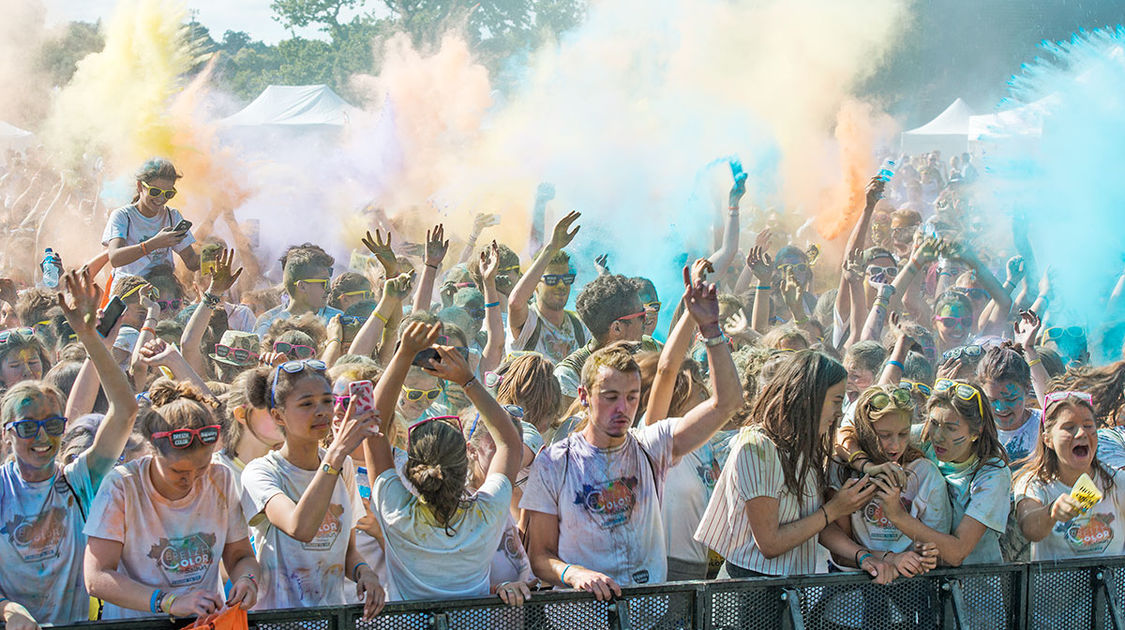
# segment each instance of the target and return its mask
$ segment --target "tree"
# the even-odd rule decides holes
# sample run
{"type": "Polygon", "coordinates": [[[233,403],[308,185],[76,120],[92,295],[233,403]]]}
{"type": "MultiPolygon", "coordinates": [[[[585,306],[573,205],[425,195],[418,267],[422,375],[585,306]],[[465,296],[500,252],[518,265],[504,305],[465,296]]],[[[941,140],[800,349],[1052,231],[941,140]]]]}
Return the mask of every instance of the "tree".
{"type": "Polygon", "coordinates": [[[55,86],[62,86],[69,82],[76,70],[77,62],[92,53],[101,51],[104,47],[104,37],[98,23],[70,22],[63,36],[58,39],[45,43],[39,53],[38,66],[46,72],[55,86]]]}
{"type": "Polygon", "coordinates": [[[365,0],[273,0],[270,5],[274,13],[274,19],[288,29],[303,28],[313,25],[319,25],[319,29],[327,33],[335,40],[339,39],[343,34],[344,24],[340,22],[341,13],[346,9],[353,9],[365,5],[365,0]]]}

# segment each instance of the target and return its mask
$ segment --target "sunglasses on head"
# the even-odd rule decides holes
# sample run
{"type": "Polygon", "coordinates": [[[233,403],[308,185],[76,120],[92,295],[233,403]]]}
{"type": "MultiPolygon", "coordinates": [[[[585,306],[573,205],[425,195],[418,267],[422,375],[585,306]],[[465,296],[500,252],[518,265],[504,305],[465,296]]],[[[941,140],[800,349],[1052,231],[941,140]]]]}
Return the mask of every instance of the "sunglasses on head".
{"type": "Polygon", "coordinates": [[[490,371],[486,371],[484,375],[484,382],[486,387],[490,389],[494,389],[500,385],[503,381],[503,375],[490,371]]]}
{"type": "Polygon", "coordinates": [[[459,434],[463,434],[463,426],[458,416],[446,415],[448,416],[437,416],[423,419],[413,424],[408,427],[407,435],[408,445],[411,440],[414,430],[423,425],[433,422],[442,422],[457,430],[459,434]]]}
{"type": "Polygon", "coordinates": [[[921,393],[925,397],[929,397],[933,389],[928,385],[920,382],[903,379],[900,382],[899,386],[902,388],[921,393]]]}
{"type": "Polygon", "coordinates": [[[30,338],[34,336],[34,331],[32,328],[24,327],[19,327],[0,331],[0,344],[8,343],[12,338],[14,336],[22,338],[30,338]]]}
{"type": "Polygon", "coordinates": [[[564,285],[569,286],[573,285],[577,274],[571,273],[565,274],[546,274],[542,276],[541,281],[547,286],[552,287],[557,285],[561,281],[564,285]]]}
{"type": "Polygon", "coordinates": [[[885,391],[881,391],[873,395],[869,400],[869,405],[876,410],[879,411],[886,409],[893,403],[896,407],[904,409],[911,407],[912,401],[910,390],[906,388],[899,387],[894,389],[889,394],[885,391]]]}
{"type": "Polygon", "coordinates": [[[942,356],[943,360],[954,360],[964,356],[970,358],[975,358],[981,356],[985,349],[981,346],[975,344],[971,345],[963,346],[944,352],[942,356]]]}
{"type": "Polygon", "coordinates": [[[342,293],[339,297],[343,297],[360,296],[361,301],[364,300],[369,300],[373,299],[373,292],[369,290],[358,290],[342,293]]]}
{"type": "Polygon", "coordinates": [[[404,385],[401,389],[405,394],[407,401],[416,402],[420,400],[424,397],[431,401],[435,400],[440,394],[442,390],[440,386],[433,389],[424,390],[409,388],[404,385]]]}
{"type": "Polygon", "coordinates": [[[955,293],[966,296],[971,300],[976,301],[987,299],[989,296],[988,292],[984,289],[980,288],[958,287],[951,287],[950,290],[955,293]]]}
{"type": "Polygon", "coordinates": [[[176,310],[180,309],[183,303],[182,299],[176,298],[177,299],[161,300],[156,301],[159,306],[161,311],[176,310]]]}
{"type": "Polygon", "coordinates": [[[330,278],[311,278],[309,279],[301,279],[296,281],[296,283],[318,284],[323,285],[326,289],[330,282],[330,278]]]}
{"type": "Polygon", "coordinates": [[[276,407],[276,403],[275,394],[279,376],[282,371],[291,374],[299,373],[308,368],[318,372],[324,372],[327,368],[326,362],[316,359],[299,360],[284,362],[276,368],[270,390],[270,408],[276,407]]]}
{"type": "Polygon", "coordinates": [[[660,311],[662,304],[660,301],[654,301],[652,302],[648,302],[644,304],[644,308],[648,311],[660,311]]]}
{"type": "Polygon", "coordinates": [[[955,396],[960,399],[966,401],[970,401],[976,398],[980,415],[984,417],[982,398],[979,390],[970,385],[965,383],[943,378],[935,382],[934,391],[937,392],[952,390],[955,396]]]}
{"type": "Polygon", "coordinates": [[[1042,338],[1044,343],[1060,339],[1064,337],[1069,337],[1077,339],[1085,339],[1085,332],[1083,328],[1079,326],[1071,326],[1069,327],[1052,327],[1043,332],[1042,338]]]}
{"type": "Polygon", "coordinates": [[[497,272],[498,275],[505,274],[519,274],[521,271],[520,265],[511,265],[513,266],[503,267],[498,269],[497,272]]]}
{"type": "Polygon", "coordinates": [[[175,196],[177,192],[174,188],[165,190],[152,186],[142,181],[141,184],[149,195],[156,197],[162,196],[166,199],[170,200],[175,196]]]}
{"type": "Polygon", "coordinates": [[[1093,398],[1090,393],[1078,391],[1059,391],[1046,394],[1044,400],[1044,406],[1072,399],[1082,401],[1093,407],[1093,398]]]}
{"type": "Polygon", "coordinates": [[[366,322],[368,318],[366,317],[343,315],[341,318],[341,323],[346,326],[357,326],[361,325],[366,322]]]}
{"type": "Polygon", "coordinates": [[[648,312],[643,309],[641,311],[623,316],[616,319],[615,321],[626,321],[645,317],[648,312]]]}
{"type": "Polygon", "coordinates": [[[54,416],[42,420],[30,419],[24,419],[18,420],[8,423],[7,428],[13,430],[17,437],[24,439],[32,439],[37,436],[41,428],[50,436],[54,437],[61,436],[64,432],[66,427],[67,419],[61,416],[54,416]]]}
{"type": "Polygon", "coordinates": [[[315,348],[306,345],[296,344],[292,344],[284,342],[275,342],[274,347],[274,352],[295,356],[299,359],[308,359],[314,356],[316,352],[315,348]]]}
{"type": "Polygon", "coordinates": [[[221,358],[229,358],[236,362],[241,363],[256,362],[258,358],[258,354],[250,350],[242,348],[237,348],[217,343],[214,349],[215,355],[221,358]]]}
{"type": "Polygon", "coordinates": [[[899,269],[895,266],[887,266],[885,267],[877,265],[868,265],[866,269],[867,276],[875,276],[879,274],[883,274],[889,277],[896,277],[899,269]]]}
{"type": "Polygon", "coordinates": [[[935,316],[934,321],[950,327],[961,326],[966,327],[972,324],[972,317],[935,316]]]}
{"type": "Polygon", "coordinates": [[[184,449],[189,447],[197,437],[202,445],[207,445],[214,444],[219,438],[221,427],[220,425],[209,425],[195,429],[178,429],[170,431],[159,432],[152,434],[152,439],[160,439],[167,438],[173,448],[184,449]]]}

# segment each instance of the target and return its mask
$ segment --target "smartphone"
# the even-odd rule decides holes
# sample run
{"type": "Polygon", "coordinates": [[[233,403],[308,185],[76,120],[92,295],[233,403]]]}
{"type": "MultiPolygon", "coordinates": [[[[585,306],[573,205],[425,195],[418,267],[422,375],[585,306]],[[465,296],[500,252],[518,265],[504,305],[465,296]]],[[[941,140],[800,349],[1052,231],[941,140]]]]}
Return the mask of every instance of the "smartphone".
{"type": "Polygon", "coordinates": [[[114,296],[108,303],[104,309],[100,322],[96,329],[100,336],[104,338],[107,337],[125,310],[126,306],[120,297],[114,296]]]}
{"type": "Polygon", "coordinates": [[[192,226],[192,222],[186,219],[182,219],[175,227],[173,231],[178,232],[185,232],[189,230],[192,226]]]}
{"type": "Polygon", "coordinates": [[[202,275],[209,275],[213,274],[217,265],[217,261],[219,256],[222,251],[222,246],[217,244],[211,244],[203,248],[200,257],[200,270],[202,275]]]}
{"type": "Polygon", "coordinates": [[[353,411],[353,417],[374,411],[375,407],[373,392],[373,383],[367,380],[352,382],[349,386],[349,394],[353,411]]]}
{"type": "MultiPolygon", "coordinates": [[[[434,347],[424,349],[416,354],[412,361],[412,365],[425,368],[431,367],[430,363],[430,359],[440,362],[441,360],[440,355],[434,347]]],[[[469,356],[469,352],[467,347],[453,347],[467,362],[469,356]]]]}

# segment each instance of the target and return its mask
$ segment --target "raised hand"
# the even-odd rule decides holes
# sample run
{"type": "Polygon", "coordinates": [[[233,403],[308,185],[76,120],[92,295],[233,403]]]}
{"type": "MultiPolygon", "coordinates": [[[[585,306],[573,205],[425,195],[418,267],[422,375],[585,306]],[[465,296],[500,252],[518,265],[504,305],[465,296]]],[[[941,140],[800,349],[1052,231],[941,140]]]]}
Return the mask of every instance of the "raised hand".
{"type": "Polygon", "coordinates": [[[1014,324],[1014,341],[1022,347],[1026,349],[1033,348],[1041,327],[1042,322],[1038,315],[1032,310],[1021,311],[1019,319],[1014,324]]]}
{"type": "Polygon", "coordinates": [[[98,307],[102,294],[101,290],[91,279],[88,271],[80,275],[72,270],[63,275],[63,284],[66,289],[66,296],[61,291],[56,294],[58,303],[72,329],[78,334],[83,332],[91,333],[95,331],[98,307]]]}
{"type": "Polygon", "coordinates": [[[746,183],[748,176],[745,172],[740,172],[735,178],[728,197],[729,208],[738,208],[741,200],[747,191],[746,183]]]}
{"type": "Polygon", "coordinates": [[[500,224],[500,219],[499,215],[490,213],[479,213],[474,216],[474,222],[472,230],[473,234],[479,234],[484,228],[494,226],[500,224]]]}
{"type": "Polygon", "coordinates": [[[709,259],[705,258],[699,258],[694,261],[691,267],[691,283],[694,284],[700,282],[706,281],[707,275],[715,272],[713,265],[709,259]]]}
{"type": "Polygon", "coordinates": [[[755,246],[750,251],[747,257],[746,263],[762,286],[771,284],[774,273],[772,258],[763,248],[755,246]]]}
{"type": "Polygon", "coordinates": [[[494,239],[480,254],[479,266],[482,277],[485,282],[490,282],[494,283],[499,269],[500,254],[497,242],[494,239]]]}
{"type": "Polygon", "coordinates": [[[863,259],[862,249],[857,248],[852,250],[846,258],[842,267],[843,275],[848,282],[853,284],[861,282],[865,274],[862,264],[862,257],[863,259]]]}
{"type": "Polygon", "coordinates": [[[608,253],[603,253],[595,258],[595,267],[599,275],[608,275],[611,273],[608,265],[608,253]]]}
{"type": "Polygon", "coordinates": [[[443,224],[438,224],[432,230],[428,230],[426,239],[424,260],[426,265],[432,267],[436,267],[440,266],[445,257],[449,247],[449,240],[444,240],[444,228],[443,224]]]}
{"type": "Polygon", "coordinates": [[[745,315],[740,308],[728,317],[723,326],[724,330],[728,337],[734,338],[741,337],[749,332],[750,325],[745,315]]]}
{"type": "Polygon", "coordinates": [[[392,236],[389,229],[386,234],[386,240],[383,241],[380,230],[376,228],[374,239],[368,230],[362,241],[367,248],[377,259],[383,267],[387,277],[394,275],[398,272],[398,265],[397,258],[391,248],[392,236]]]}
{"type": "Polygon", "coordinates": [[[755,239],[754,246],[760,248],[764,251],[768,251],[773,235],[769,228],[765,228],[759,232],[755,239]]]}
{"type": "Polygon", "coordinates": [[[685,266],[683,270],[683,277],[685,288],[683,299],[687,311],[705,337],[710,338],[721,335],[721,330],[718,325],[719,315],[719,307],[715,285],[702,281],[692,282],[689,269],[685,266]]]}
{"type": "Polygon", "coordinates": [[[540,203],[545,203],[554,199],[556,193],[554,185],[548,182],[542,182],[537,186],[536,197],[536,201],[540,203]]]}
{"type": "Polygon", "coordinates": [[[1021,256],[1017,255],[1012,257],[1007,261],[1006,268],[1006,284],[1014,287],[1024,276],[1026,272],[1026,260],[1021,256]]]}
{"type": "Polygon", "coordinates": [[[883,197],[886,182],[880,177],[876,176],[871,179],[866,187],[865,192],[866,202],[868,208],[873,208],[877,201],[883,197]]]}
{"type": "Polygon", "coordinates": [[[412,291],[415,276],[414,271],[410,273],[404,273],[392,278],[387,279],[384,284],[384,291],[386,295],[392,299],[399,300],[405,299],[412,291]]]}
{"type": "Polygon", "coordinates": [[[437,338],[440,328],[440,324],[435,324],[431,326],[421,322],[413,322],[402,332],[400,350],[409,354],[412,357],[420,351],[433,345],[437,338]]]}
{"type": "Polygon", "coordinates": [[[924,265],[937,259],[939,253],[943,248],[943,242],[934,237],[921,237],[915,239],[911,257],[916,266],[924,265]]]}
{"type": "Polygon", "coordinates": [[[147,367],[166,365],[168,359],[178,353],[178,350],[172,345],[159,338],[154,338],[143,345],[138,354],[141,364],[147,367]]]}
{"type": "Polygon", "coordinates": [[[434,346],[439,356],[437,360],[431,359],[430,366],[422,368],[426,372],[443,380],[455,383],[464,386],[473,379],[473,372],[467,361],[457,350],[450,346],[434,346]]]}
{"type": "Polygon", "coordinates": [[[549,246],[551,250],[556,252],[561,250],[571,243],[579,230],[581,226],[575,226],[571,231],[571,226],[580,218],[581,214],[573,210],[557,222],[553,230],[551,241],[549,246]]]}
{"type": "MultiPolygon", "coordinates": [[[[781,294],[786,304],[792,307],[799,305],[800,301],[801,284],[797,279],[794,271],[791,267],[785,270],[784,277],[781,282],[781,294]]],[[[793,317],[800,317],[799,313],[795,311],[793,317]]]]}
{"type": "Polygon", "coordinates": [[[237,280],[243,271],[242,266],[232,273],[232,269],[235,249],[224,249],[219,255],[215,262],[215,267],[210,279],[209,287],[207,292],[212,295],[218,296],[227,292],[237,280]]]}

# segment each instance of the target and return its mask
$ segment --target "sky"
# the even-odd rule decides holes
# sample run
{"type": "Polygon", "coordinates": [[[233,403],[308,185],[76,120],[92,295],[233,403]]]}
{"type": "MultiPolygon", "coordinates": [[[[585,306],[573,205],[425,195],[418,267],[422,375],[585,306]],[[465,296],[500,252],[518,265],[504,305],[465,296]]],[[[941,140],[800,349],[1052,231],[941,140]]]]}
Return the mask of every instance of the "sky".
{"type": "MultiPolygon", "coordinates": [[[[226,30],[246,31],[254,38],[272,44],[282,39],[287,39],[290,35],[280,24],[273,20],[269,0],[191,0],[185,3],[188,8],[197,11],[196,19],[209,29],[214,39],[220,40],[226,30]]],[[[118,0],[43,0],[48,10],[47,19],[50,25],[74,21],[96,22],[99,18],[108,19],[112,14],[118,0]]],[[[297,32],[304,37],[321,37],[320,33],[313,28],[297,32]]]]}

